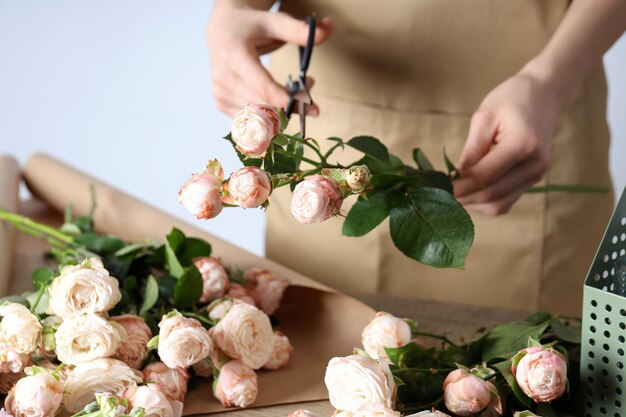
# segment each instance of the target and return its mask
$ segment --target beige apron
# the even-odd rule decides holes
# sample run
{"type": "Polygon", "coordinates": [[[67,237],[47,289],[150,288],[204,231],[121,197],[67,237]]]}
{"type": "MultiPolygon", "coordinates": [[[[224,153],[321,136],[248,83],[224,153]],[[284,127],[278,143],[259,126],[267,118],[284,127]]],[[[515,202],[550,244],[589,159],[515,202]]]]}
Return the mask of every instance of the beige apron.
{"type": "MultiPolygon", "coordinates": [[[[488,92],[516,72],[543,48],[566,12],[567,0],[397,0],[386,2],[367,0],[285,0],[282,9],[300,17],[315,12],[319,17],[330,16],[335,19],[335,31],[328,41],[314,50],[309,74],[317,80],[312,95],[322,110],[319,119],[308,119],[307,136],[323,139],[329,136],[351,137],[365,133],[382,139],[394,154],[409,162],[412,148],[420,147],[440,169],[444,169],[442,158],[444,146],[453,161],[458,159],[466,138],[470,117],[488,92]]],[[[403,255],[393,246],[386,222],[362,238],[341,237],[342,218],[335,218],[321,224],[299,225],[290,215],[288,189],[276,191],[268,211],[267,256],[337,289],[353,292],[373,292],[409,298],[436,300],[527,310],[546,310],[563,314],[580,315],[583,282],[611,212],[614,195],[551,193],[524,195],[508,214],[495,218],[472,213],[476,236],[464,270],[437,269],[421,265],[403,255]]],[[[600,64],[577,94],[575,100],[560,119],[551,150],[551,168],[542,183],[611,185],[608,169],[609,134],[605,119],[606,89],[603,70],[600,64]]],[[[273,55],[270,68],[279,82],[297,72],[297,48],[287,46],[273,55]]],[[[341,156],[342,163],[358,157],[358,153],[341,156]]],[[[346,213],[353,201],[346,201],[342,209],[346,213]]]]}

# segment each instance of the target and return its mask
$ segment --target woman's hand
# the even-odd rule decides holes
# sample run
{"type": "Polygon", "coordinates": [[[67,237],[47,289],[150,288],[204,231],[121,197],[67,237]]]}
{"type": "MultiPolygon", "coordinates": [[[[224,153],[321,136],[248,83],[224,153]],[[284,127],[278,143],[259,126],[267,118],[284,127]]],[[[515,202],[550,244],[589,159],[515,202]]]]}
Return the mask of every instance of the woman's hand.
{"type": "Polygon", "coordinates": [[[454,195],[466,208],[494,216],[506,213],[525,191],[542,178],[548,169],[550,158],[550,144],[562,104],[553,88],[534,74],[522,71],[499,85],[487,95],[472,118],[467,140],[458,163],[460,177],[454,184],[454,195]]]}
{"type": "MultiPolygon", "coordinates": [[[[274,80],[260,62],[260,56],[275,50],[287,42],[305,46],[309,30],[307,22],[296,19],[285,13],[279,12],[275,13],[253,7],[254,1],[235,1],[217,0],[207,27],[207,41],[211,55],[212,77],[212,87],[217,109],[232,116],[249,103],[265,103],[285,107],[288,101],[288,95],[286,89],[274,80]]],[[[332,22],[328,17],[318,22],[315,38],[316,45],[323,42],[332,32],[332,22]]],[[[307,106],[308,113],[315,116],[320,110],[315,106],[307,106]]]]}

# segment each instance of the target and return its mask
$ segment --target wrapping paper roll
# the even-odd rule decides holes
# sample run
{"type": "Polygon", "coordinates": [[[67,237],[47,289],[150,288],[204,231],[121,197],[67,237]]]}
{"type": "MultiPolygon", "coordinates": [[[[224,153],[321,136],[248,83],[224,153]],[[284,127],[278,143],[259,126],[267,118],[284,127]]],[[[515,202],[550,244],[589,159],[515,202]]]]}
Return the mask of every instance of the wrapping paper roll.
{"type": "MultiPolygon", "coordinates": [[[[0,208],[13,212],[17,212],[19,208],[19,180],[20,176],[19,165],[16,160],[8,156],[0,156],[0,208]]],[[[4,296],[8,294],[11,280],[13,252],[15,235],[15,231],[12,226],[4,222],[0,224],[0,296],[4,296]]]]}

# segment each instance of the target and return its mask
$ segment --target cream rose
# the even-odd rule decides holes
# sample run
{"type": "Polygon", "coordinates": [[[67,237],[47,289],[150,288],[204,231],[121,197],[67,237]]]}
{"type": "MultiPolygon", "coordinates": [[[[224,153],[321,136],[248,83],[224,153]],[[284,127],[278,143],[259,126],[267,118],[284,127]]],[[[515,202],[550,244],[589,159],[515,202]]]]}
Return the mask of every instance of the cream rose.
{"type": "Polygon", "coordinates": [[[206,303],[224,295],[228,289],[229,283],[228,275],[221,261],[217,258],[205,257],[194,258],[194,264],[200,272],[203,280],[203,291],[199,301],[202,303],[206,303]]]}
{"type": "Polygon", "coordinates": [[[378,312],[375,317],[364,329],[361,336],[364,349],[372,358],[385,360],[386,362],[390,363],[389,357],[385,351],[385,347],[392,348],[397,348],[405,345],[411,341],[411,329],[408,323],[402,319],[385,312],[378,312]]]}
{"type": "Polygon", "coordinates": [[[444,402],[448,410],[459,416],[469,416],[477,413],[485,409],[490,402],[491,398],[491,393],[487,382],[464,369],[456,369],[448,374],[443,384],[444,396],[444,402]]]}
{"type": "Polygon", "coordinates": [[[399,417],[402,415],[398,412],[382,404],[367,403],[362,405],[358,408],[352,413],[352,417],[399,417]]]}
{"type": "Polygon", "coordinates": [[[217,160],[209,162],[206,168],[202,173],[193,175],[180,189],[178,202],[182,205],[193,215],[198,219],[210,219],[215,217],[223,210],[221,191],[223,180],[223,171],[221,166],[217,160]]]}
{"type": "Polygon", "coordinates": [[[243,286],[232,282],[226,295],[226,296],[254,306],[256,305],[254,300],[251,296],[249,291],[243,286]]]}
{"type": "Polygon", "coordinates": [[[183,403],[179,401],[170,401],[164,393],[154,384],[149,384],[142,386],[129,388],[124,395],[129,401],[129,408],[140,407],[145,409],[145,417],[179,417],[182,415],[183,403]]]}
{"type": "Polygon", "coordinates": [[[63,403],[66,409],[71,413],[75,413],[81,410],[88,404],[95,400],[95,394],[106,392],[116,396],[122,396],[126,389],[137,385],[142,382],[141,373],[133,369],[120,360],[107,358],[108,359],[97,359],[92,361],[79,364],[70,372],[67,381],[63,403]]]}
{"type": "Polygon", "coordinates": [[[219,373],[219,376],[214,386],[214,393],[216,397],[224,407],[246,407],[255,401],[258,393],[258,388],[257,377],[253,369],[244,365],[238,361],[230,361],[222,366],[219,373]]]}
{"type": "Polygon", "coordinates": [[[256,157],[260,157],[264,156],[275,135],[279,132],[280,124],[280,119],[275,109],[271,106],[263,104],[249,104],[236,114],[233,120],[231,128],[231,137],[237,148],[240,152],[246,155],[256,157]]]}
{"type": "Polygon", "coordinates": [[[553,349],[538,346],[525,349],[521,352],[524,355],[517,365],[512,367],[512,372],[523,392],[536,402],[550,402],[562,396],[566,389],[567,383],[567,365],[565,359],[560,353],[553,349]]]}
{"type": "Polygon", "coordinates": [[[268,270],[260,268],[250,268],[244,272],[244,279],[251,283],[252,290],[249,292],[256,305],[268,315],[272,315],[279,307],[284,293],[289,284],[287,280],[275,274],[268,270]]]}
{"type": "Polygon", "coordinates": [[[273,346],[273,332],[269,317],[255,306],[244,303],[235,303],[224,317],[212,329],[212,333],[219,348],[231,358],[240,360],[242,364],[253,369],[258,369],[270,359],[273,346]]]}
{"type": "Polygon", "coordinates": [[[254,208],[260,206],[266,202],[272,190],[272,185],[270,177],[268,173],[262,169],[252,166],[248,166],[235,171],[229,178],[227,188],[228,192],[226,197],[223,199],[224,203],[236,205],[245,208],[254,208]]]}
{"type": "Polygon", "coordinates": [[[30,353],[38,348],[41,338],[43,327],[36,316],[31,313],[24,305],[15,303],[5,303],[0,306],[0,316],[4,317],[0,323],[0,337],[11,345],[19,353],[30,353]]]}
{"type": "Polygon", "coordinates": [[[393,409],[396,401],[396,386],[387,363],[361,355],[352,355],[345,357],[336,357],[331,359],[327,367],[324,381],[328,390],[330,403],[337,409],[355,411],[364,404],[380,404],[393,409]]]}
{"type": "Polygon", "coordinates": [[[290,209],[293,216],[299,223],[306,224],[322,222],[337,214],[339,211],[343,202],[343,198],[336,183],[333,179],[320,175],[313,175],[300,182],[294,189],[290,206],[290,209]]]}
{"type": "Polygon", "coordinates": [[[152,333],[150,328],[142,317],[129,314],[111,317],[110,320],[122,326],[126,332],[127,337],[123,339],[116,352],[115,357],[125,362],[134,369],[139,369],[148,354],[147,344],[152,337],[152,333]]]}
{"type": "Polygon", "coordinates": [[[189,378],[189,374],[186,369],[180,368],[170,368],[161,362],[152,362],[143,369],[143,377],[144,381],[156,384],[159,388],[170,400],[177,401],[184,401],[187,390],[187,383],[189,378]]]}
{"type": "Polygon", "coordinates": [[[19,353],[9,342],[0,339],[0,373],[18,373],[24,370],[24,368],[30,364],[31,360],[31,355],[27,353],[19,353]]]}
{"type": "Polygon", "coordinates": [[[279,330],[274,330],[272,338],[273,342],[271,355],[269,360],[263,365],[263,369],[275,370],[285,366],[289,363],[293,348],[287,336],[279,330]]]}
{"type": "Polygon", "coordinates": [[[159,324],[160,332],[158,346],[158,353],[161,361],[171,368],[187,368],[200,360],[209,356],[213,348],[213,342],[208,332],[198,320],[179,316],[168,317],[164,316],[159,324]]]}
{"type": "MultiPolygon", "coordinates": [[[[211,363],[207,357],[197,362],[192,365],[194,372],[197,376],[205,378],[211,378],[213,375],[213,367],[211,363]]],[[[214,349],[214,351],[218,349],[214,349]]]]}
{"type": "Polygon", "coordinates": [[[55,335],[57,356],[60,361],[66,364],[73,365],[90,361],[97,359],[110,357],[114,355],[122,342],[127,336],[126,332],[122,326],[115,322],[109,321],[98,315],[92,314],[87,314],[73,319],[66,320],[60,325],[55,335]]]}
{"type": "Polygon", "coordinates": [[[25,377],[19,380],[11,390],[5,400],[5,409],[15,417],[51,417],[55,416],[60,407],[63,396],[64,386],[50,374],[44,373],[34,375],[25,377]]]}
{"type": "Polygon", "coordinates": [[[48,290],[50,295],[48,307],[48,313],[57,315],[64,319],[75,318],[87,313],[105,313],[114,307],[121,299],[118,280],[110,275],[99,258],[92,257],[85,260],[79,265],[63,267],[59,276],[54,279],[48,290]]]}

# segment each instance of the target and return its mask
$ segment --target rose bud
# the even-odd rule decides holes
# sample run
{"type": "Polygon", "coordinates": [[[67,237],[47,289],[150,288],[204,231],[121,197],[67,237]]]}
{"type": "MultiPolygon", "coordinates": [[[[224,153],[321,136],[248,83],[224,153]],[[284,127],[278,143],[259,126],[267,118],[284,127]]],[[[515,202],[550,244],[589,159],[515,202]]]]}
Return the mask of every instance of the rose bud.
{"type": "Polygon", "coordinates": [[[318,222],[322,222],[337,214],[343,202],[342,196],[335,181],[321,175],[315,175],[305,179],[296,186],[293,193],[290,208],[292,215],[299,223],[308,224],[318,222]]]}
{"type": "Polygon", "coordinates": [[[59,327],[55,334],[56,342],[56,350],[59,361],[69,365],[74,365],[85,362],[91,361],[95,359],[106,358],[113,356],[122,342],[127,336],[126,332],[120,324],[112,321],[108,321],[99,315],[91,314],[85,314],[85,315],[72,319],[65,320],[59,327]]]}
{"type": "Polygon", "coordinates": [[[219,348],[231,358],[240,360],[242,364],[253,369],[258,369],[268,361],[272,352],[273,342],[273,332],[269,317],[255,306],[244,303],[235,303],[224,317],[212,329],[212,333],[219,348]]]}
{"type": "Polygon", "coordinates": [[[123,361],[133,368],[140,369],[143,362],[146,358],[148,354],[147,344],[152,337],[152,333],[150,328],[142,317],[129,314],[111,317],[110,320],[119,324],[126,330],[127,337],[120,344],[114,356],[123,361]]]}
{"type": "Polygon", "coordinates": [[[263,369],[275,370],[285,366],[289,363],[293,348],[287,336],[279,330],[274,330],[272,338],[273,344],[271,355],[268,361],[263,365],[263,369]]]}
{"type": "Polygon", "coordinates": [[[114,307],[121,299],[118,280],[110,275],[99,258],[93,257],[85,260],[78,265],[64,267],[59,276],[55,278],[49,288],[50,299],[47,313],[59,316],[63,319],[75,318],[87,313],[105,313],[114,307]]]}
{"type": "Polygon", "coordinates": [[[25,377],[19,380],[11,390],[5,400],[5,409],[15,417],[51,417],[55,416],[60,407],[63,396],[64,388],[63,384],[50,374],[44,373],[34,375],[25,377]]]}
{"type": "Polygon", "coordinates": [[[20,353],[8,342],[0,340],[0,373],[18,373],[24,370],[24,368],[30,364],[31,360],[31,355],[27,353],[20,353]]]}
{"type": "Polygon", "coordinates": [[[146,417],[179,417],[182,415],[183,403],[179,401],[170,401],[164,393],[154,384],[148,384],[143,386],[135,386],[130,388],[124,393],[124,397],[128,399],[130,408],[144,408],[146,417]]]}
{"type": "Polygon", "coordinates": [[[352,417],[401,417],[400,412],[394,410],[382,404],[372,403],[367,403],[362,405],[352,413],[352,417]]]}
{"type": "Polygon", "coordinates": [[[187,384],[189,377],[187,370],[180,368],[168,368],[163,362],[152,362],[143,369],[143,379],[147,382],[155,383],[164,394],[172,401],[184,401],[184,398],[187,391],[187,384]]]}
{"type": "Polygon", "coordinates": [[[553,349],[538,346],[522,350],[518,355],[524,355],[516,366],[512,365],[512,372],[523,392],[536,402],[550,402],[562,396],[566,389],[567,381],[567,365],[565,359],[560,353],[553,349]]]}
{"type": "Polygon", "coordinates": [[[284,293],[289,284],[287,280],[267,270],[260,268],[250,268],[244,272],[244,279],[251,283],[252,289],[250,294],[256,305],[268,315],[273,315],[280,305],[284,293]]]}
{"type": "Polygon", "coordinates": [[[213,348],[213,342],[208,332],[197,319],[178,316],[169,317],[165,315],[159,324],[160,331],[158,345],[158,353],[161,361],[171,368],[187,368],[202,359],[210,355],[213,348]]]}
{"type": "MultiPolygon", "coordinates": [[[[210,361],[210,358],[205,358],[193,364],[192,367],[196,375],[200,377],[207,378],[211,378],[213,375],[213,367],[210,361]]],[[[214,348],[214,352],[218,349],[214,348]]]]}
{"type": "Polygon", "coordinates": [[[411,342],[411,329],[406,320],[394,316],[385,312],[378,312],[374,318],[364,329],[361,336],[363,346],[368,355],[375,359],[380,359],[390,363],[390,360],[384,348],[396,348],[401,347],[411,342]]]}
{"type": "Polygon", "coordinates": [[[308,410],[303,409],[299,409],[289,414],[287,417],[319,417],[319,416],[312,412],[308,410]]]}
{"type": "Polygon", "coordinates": [[[491,399],[491,393],[487,384],[484,380],[472,374],[464,369],[456,369],[448,374],[443,384],[444,396],[444,401],[446,408],[454,414],[461,416],[469,416],[477,413],[486,408],[491,399]]]}
{"type": "Polygon", "coordinates": [[[274,108],[268,105],[262,104],[249,104],[236,114],[233,120],[231,128],[231,137],[237,148],[240,152],[248,156],[255,157],[263,157],[265,154],[274,137],[279,131],[281,122],[278,114],[274,108]]]}
{"type": "Polygon", "coordinates": [[[235,360],[227,363],[222,366],[219,372],[219,376],[214,386],[214,394],[224,407],[247,407],[255,401],[258,393],[257,377],[253,369],[244,365],[240,362],[235,360]]]}
{"type": "Polygon", "coordinates": [[[371,178],[371,174],[368,167],[365,165],[357,165],[353,166],[346,170],[345,179],[348,185],[352,190],[356,192],[360,192],[364,190],[369,184],[371,178]]]}
{"type": "Polygon", "coordinates": [[[193,260],[194,264],[199,270],[203,280],[203,291],[199,301],[202,303],[206,303],[224,295],[228,288],[229,284],[229,280],[228,275],[222,263],[219,259],[210,257],[198,257],[193,260]]]}
{"type": "Polygon", "coordinates": [[[215,321],[220,321],[236,301],[235,299],[228,297],[223,297],[213,301],[208,305],[206,309],[208,313],[209,318],[215,321]]]}
{"type": "Polygon", "coordinates": [[[503,415],[505,410],[505,397],[502,396],[495,385],[488,380],[486,383],[491,395],[490,401],[486,408],[477,416],[480,417],[499,417],[503,415]]]}
{"type": "Polygon", "coordinates": [[[205,171],[199,174],[195,174],[180,188],[178,202],[184,206],[188,211],[198,219],[210,219],[215,217],[223,210],[221,191],[223,179],[223,171],[218,161],[214,160],[209,162],[205,171]]]}
{"type": "Polygon", "coordinates": [[[18,381],[27,375],[23,372],[17,373],[0,373],[0,394],[7,395],[8,393],[18,381]]]}
{"type": "Polygon", "coordinates": [[[251,296],[249,291],[243,286],[239,284],[232,283],[230,286],[226,296],[232,298],[241,302],[255,306],[256,304],[254,300],[251,296]]]}
{"type": "Polygon", "coordinates": [[[16,352],[27,354],[32,352],[38,348],[41,338],[43,327],[36,316],[31,313],[24,305],[16,303],[5,303],[0,306],[0,314],[3,318],[0,324],[0,333],[5,341],[9,343],[14,348],[16,352]]]}
{"type": "Polygon", "coordinates": [[[235,171],[230,177],[227,183],[227,192],[223,199],[223,203],[235,205],[244,208],[254,208],[260,206],[266,202],[272,190],[272,185],[270,177],[268,173],[261,169],[253,166],[248,166],[235,171]]]}
{"type": "Polygon", "coordinates": [[[97,359],[92,361],[79,364],[70,372],[67,380],[63,404],[67,411],[72,413],[76,413],[81,410],[88,404],[94,401],[97,393],[108,393],[114,396],[122,396],[127,389],[136,385],[142,382],[141,372],[129,367],[126,363],[116,359],[110,359],[97,359]]]}
{"type": "Polygon", "coordinates": [[[354,412],[363,405],[370,403],[380,404],[393,409],[396,401],[396,386],[392,375],[387,364],[364,355],[351,355],[346,357],[334,357],[329,362],[325,374],[324,381],[329,393],[329,400],[335,409],[346,410],[354,412]]]}

